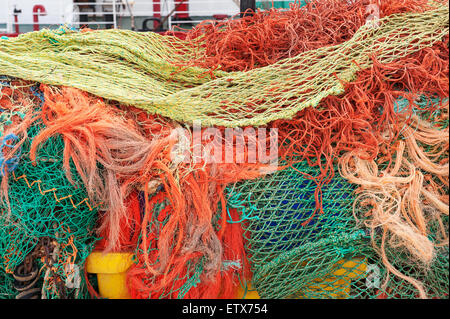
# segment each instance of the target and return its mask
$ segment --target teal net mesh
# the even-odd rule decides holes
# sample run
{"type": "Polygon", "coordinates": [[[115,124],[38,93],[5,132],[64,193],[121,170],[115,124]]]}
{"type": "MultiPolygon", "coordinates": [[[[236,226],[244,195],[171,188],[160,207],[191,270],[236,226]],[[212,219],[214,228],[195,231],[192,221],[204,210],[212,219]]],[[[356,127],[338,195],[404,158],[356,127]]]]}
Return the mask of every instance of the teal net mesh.
{"type": "MultiPolygon", "coordinates": [[[[287,169],[256,180],[244,181],[228,187],[228,208],[236,208],[242,215],[246,247],[253,276],[247,288],[256,290],[261,298],[418,298],[417,290],[408,282],[388,272],[371,243],[371,234],[377,241],[380,236],[366,229],[363,222],[357,223],[353,214],[355,187],[339,176],[335,176],[331,181],[322,188],[323,214],[315,212],[316,204],[314,199],[315,183],[297,171],[313,175],[316,171],[304,161],[287,169]]],[[[425,269],[412,262],[407,253],[396,247],[386,247],[386,253],[393,266],[404,274],[421,281],[430,297],[442,298],[448,295],[448,247],[438,250],[437,256],[429,269],[425,269]]]]}
{"type": "MultiPolygon", "coordinates": [[[[83,274],[85,260],[90,253],[97,238],[94,233],[97,217],[97,209],[91,205],[87,199],[87,193],[73,168],[74,186],[68,181],[62,168],[62,162],[63,142],[59,136],[50,138],[38,151],[36,166],[29,161],[29,151],[32,139],[42,128],[41,124],[36,124],[29,129],[28,133],[29,137],[23,145],[21,151],[20,162],[10,174],[8,182],[9,207],[5,201],[1,202],[0,211],[0,272],[5,279],[0,286],[4,289],[9,290],[13,272],[37,246],[39,239],[48,238],[52,244],[49,248],[48,254],[51,258],[51,268],[44,258],[36,258],[35,262],[39,265],[41,279],[36,285],[43,288],[44,298],[85,298],[89,297],[83,274]],[[57,289],[56,282],[65,283],[57,289]],[[48,273],[49,268],[53,269],[48,273]]],[[[10,291],[9,296],[14,297],[14,291],[10,291]]]]}

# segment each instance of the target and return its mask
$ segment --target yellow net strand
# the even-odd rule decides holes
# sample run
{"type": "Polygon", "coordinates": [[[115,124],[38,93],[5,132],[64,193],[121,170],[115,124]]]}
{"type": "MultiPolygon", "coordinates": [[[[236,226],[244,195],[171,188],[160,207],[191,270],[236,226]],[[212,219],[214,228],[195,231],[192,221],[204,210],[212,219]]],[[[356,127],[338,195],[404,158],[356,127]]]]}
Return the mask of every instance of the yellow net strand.
{"type": "Polygon", "coordinates": [[[307,107],[317,106],[322,99],[330,95],[338,95],[344,92],[343,82],[354,80],[357,70],[371,67],[373,55],[380,63],[388,63],[432,45],[448,33],[448,5],[440,5],[434,9],[421,13],[408,13],[389,16],[381,19],[378,27],[368,24],[360,28],[350,40],[341,44],[309,51],[292,58],[282,60],[275,64],[245,72],[210,71],[196,67],[180,67],[176,65],[185,64],[200,51],[196,45],[182,40],[153,33],[142,33],[120,30],[109,30],[79,33],[65,31],[61,34],[46,30],[24,34],[15,39],[2,40],[0,48],[0,74],[7,75],[48,84],[72,86],[105,98],[141,108],[152,114],[156,113],[181,122],[191,123],[195,120],[201,120],[203,125],[214,125],[231,127],[264,125],[274,120],[291,118],[299,111],[307,107]]]}

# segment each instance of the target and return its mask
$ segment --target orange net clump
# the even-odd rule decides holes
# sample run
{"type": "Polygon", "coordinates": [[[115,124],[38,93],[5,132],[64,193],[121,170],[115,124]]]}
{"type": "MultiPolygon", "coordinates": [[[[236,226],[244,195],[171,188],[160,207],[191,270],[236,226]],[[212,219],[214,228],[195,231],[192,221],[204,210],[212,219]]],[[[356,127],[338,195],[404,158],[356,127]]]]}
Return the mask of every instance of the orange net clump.
{"type": "MultiPolygon", "coordinates": [[[[136,252],[137,262],[127,273],[127,283],[132,298],[233,298],[238,287],[237,283],[238,275],[244,276],[245,253],[243,249],[243,241],[242,230],[239,224],[227,225],[222,217],[217,216],[211,221],[214,225],[218,241],[214,252],[208,256],[205,252],[198,250],[191,251],[192,240],[181,244],[181,255],[174,251],[171,255],[170,266],[162,267],[166,263],[159,251],[163,245],[169,245],[171,250],[176,248],[180,232],[175,232],[175,236],[169,238],[167,244],[161,241],[166,239],[163,235],[165,225],[172,222],[174,211],[168,199],[166,192],[162,191],[152,197],[147,204],[150,211],[146,216],[143,222],[143,234],[136,252]],[[211,257],[219,264],[217,269],[211,268],[211,257]],[[219,261],[216,257],[223,256],[219,261]]],[[[200,232],[196,230],[198,240],[204,241],[200,232]]],[[[238,213],[234,212],[232,217],[236,218],[238,213]]]]}
{"type": "MultiPolygon", "coordinates": [[[[245,71],[273,64],[283,59],[293,57],[307,51],[339,44],[349,40],[361,26],[365,24],[372,12],[367,9],[371,1],[308,1],[305,9],[300,2],[293,3],[287,11],[273,10],[256,12],[253,16],[249,16],[236,20],[228,20],[221,22],[205,21],[187,33],[187,39],[196,44],[196,39],[201,40],[200,44],[204,50],[200,50],[199,55],[189,62],[194,65],[210,69],[219,69],[227,71],[245,71]]],[[[378,18],[405,12],[422,12],[430,8],[427,0],[402,1],[398,0],[380,1],[378,8],[378,18]]]]}

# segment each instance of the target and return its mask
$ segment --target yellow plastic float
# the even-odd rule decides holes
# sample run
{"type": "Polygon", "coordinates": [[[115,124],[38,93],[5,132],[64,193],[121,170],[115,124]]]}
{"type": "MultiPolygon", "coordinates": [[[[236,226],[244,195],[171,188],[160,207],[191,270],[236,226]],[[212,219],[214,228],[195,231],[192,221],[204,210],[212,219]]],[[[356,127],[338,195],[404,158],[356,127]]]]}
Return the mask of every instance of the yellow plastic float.
{"type": "Polygon", "coordinates": [[[247,287],[247,292],[244,291],[246,290],[242,287],[239,287],[239,289],[237,293],[237,299],[260,299],[260,297],[257,291],[253,289],[249,283],[247,287]]]}
{"type": "MultiPolygon", "coordinates": [[[[126,272],[133,263],[132,258],[132,253],[111,253],[105,254],[101,252],[94,252],[87,258],[86,269],[88,273],[97,274],[99,291],[100,295],[105,298],[112,299],[129,299],[130,297],[126,284],[126,272]]],[[[305,291],[314,292],[325,295],[332,298],[347,298],[350,293],[350,289],[351,281],[366,274],[367,266],[365,259],[354,258],[353,260],[342,260],[337,263],[334,272],[324,278],[317,278],[314,284],[305,287],[305,291]]],[[[244,287],[240,287],[237,293],[236,299],[260,299],[259,293],[247,284],[247,292],[244,287]]]]}
{"type": "Polygon", "coordinates": [[[305,288],[306,296],[309,296],[316,293],[319,298],[346,299],[350,297],[350,292],[352,280],[362,278],[367,273],[367,265],[365,259],[361,258],[355,258],[351,260],[341,260],[335,264],[335,270],[330,274],[324,278],[316,278],[315,283],[305,288]]]}
{"type": "Polygon", "coordinates": [[[127,271],[133,263],[132,258],[132,253],[113,253],[93,252],[88,257],[86,263],[86,270],[88,273],[97,274],[99,293],[103,298],[114,299],[129,299],[130,297],[126,284],[126,273],[127,271]]]}
{"type": "MultiPolygon", "coordinates": [[[[310,298],[311,294],[315,294],[319,298],[345,299],[349,297],[352,280],[358,279],[364,277],[367,271],[367,267],[366,260],[362,258],[355,258],[351,260],[341,260],[335,264],[334,271],[323,278],[318,278],[314,280],[314,284],[310,285],[301,290],[304,292],[299,295],[299,299],[306,298],[310,298]]],[[[247,293],[245,293],[245,288],[240,287],[237,293],[236,299],[260,299],[258,292],[249,285],[247,287],[247,293]]]]}

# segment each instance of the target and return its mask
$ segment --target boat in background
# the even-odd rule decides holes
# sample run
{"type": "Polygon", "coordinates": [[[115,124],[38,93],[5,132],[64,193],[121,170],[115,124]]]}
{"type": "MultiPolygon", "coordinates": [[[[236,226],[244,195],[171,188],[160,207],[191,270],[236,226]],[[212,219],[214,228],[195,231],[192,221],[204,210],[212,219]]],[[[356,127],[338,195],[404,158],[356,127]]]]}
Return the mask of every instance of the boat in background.
{"type": "MultiPolygon", "coordinates": [[[[240,0],[235,0],[3,0],[0,6],[0,36],[14,37],[22,33],[39,30],[43,28],[58,29],[62,24],[74,28],[87,27],[93,29],[113,28],[128,29],[139,31],[152,31],[163,32],[177,28],[188,29],[205,20],[220,20],[238,17],[240,12],[240,0]]],[[[262,9],[269,9],[273,6],[277,8],[287,8],[294,0],[289,1],[279,0],[261,0],[256,2],[256,7],[262,9]]]]}

